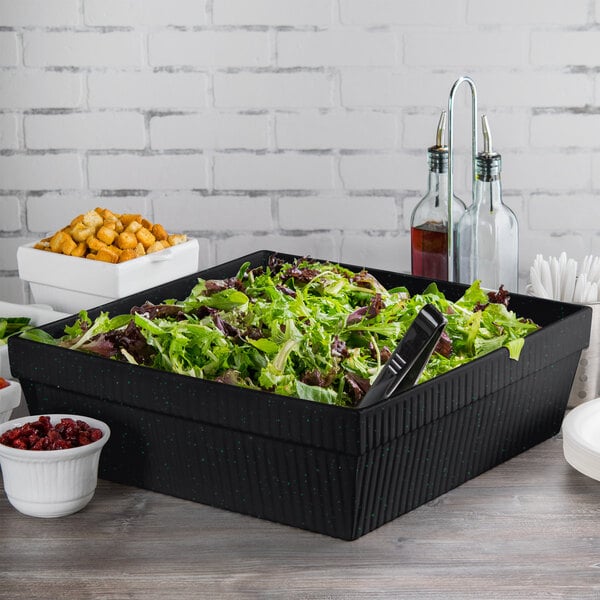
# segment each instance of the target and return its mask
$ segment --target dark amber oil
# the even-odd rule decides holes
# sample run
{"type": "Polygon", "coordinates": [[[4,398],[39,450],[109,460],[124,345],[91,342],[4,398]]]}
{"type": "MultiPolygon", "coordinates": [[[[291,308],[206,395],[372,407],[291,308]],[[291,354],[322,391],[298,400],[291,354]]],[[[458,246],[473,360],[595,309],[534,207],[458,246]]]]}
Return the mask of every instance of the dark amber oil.
{"type": "Polygon", "coordinates": [[[447,280],[448,275],[448,239],[446,227],[442,224],[437,224],[432,222],[428,222],[418,227],[411,227],[411,266],[413,275],[447,280]]]}

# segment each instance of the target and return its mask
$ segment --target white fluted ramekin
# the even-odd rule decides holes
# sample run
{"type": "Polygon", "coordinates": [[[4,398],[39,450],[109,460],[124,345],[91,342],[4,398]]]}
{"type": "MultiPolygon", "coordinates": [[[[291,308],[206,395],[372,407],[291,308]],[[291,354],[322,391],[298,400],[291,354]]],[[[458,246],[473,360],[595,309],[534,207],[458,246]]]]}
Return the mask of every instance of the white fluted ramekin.
{"type": "MultiPolygon", "coordinates": [[[[20,403],[21,397],[21,387],[18,381],[8,380],[9,385],[6,387],[0,388],[0,423],[3,423],[9,420],[12,412],[20,403]]],[[[5,347],[0,345],[0,349],[5,347]]]]}
{"type": "MultiPolygon", "coordinates": [[[[51,424],[57,424],[63,417],[86,422],[89,426],[100,429],[103,435],[100,439],[85,446],[56,450],[24,450],[0,444],[0,466],[2,470],[5,493],[12,506],[22,513],[31,516],[48,518],[65,516],[79,511],[89,503],[95,493],[100,452],[110,437],[110,428],[103,422],[89,417],[67,414],[49,414],[51,424]]],[[[40,415],[23,417],[0,424],[0,435],[11,429],[39,419],[40,415]]]]}

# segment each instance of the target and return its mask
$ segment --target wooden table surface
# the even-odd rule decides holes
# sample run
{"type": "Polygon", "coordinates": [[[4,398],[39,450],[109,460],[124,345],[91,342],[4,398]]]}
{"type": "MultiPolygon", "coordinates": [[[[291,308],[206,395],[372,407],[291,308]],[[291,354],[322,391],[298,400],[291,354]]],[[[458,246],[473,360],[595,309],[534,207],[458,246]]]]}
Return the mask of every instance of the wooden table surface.
{"type": "Polygon", "coordinates": [[[561,438],[554,438],[351,543],[151,492],[100,480],[94,499],[83,511],[68,517],[48,520],[22,516],[10,506],[2,490],[0,500],[0,599],[53,598],[64,600],[123,599],[165,600],[170,598],[332,600],[419,598],[452,600],[534,598],[600,599],[600,483],[573,470],[563,459],[561,438]]]}

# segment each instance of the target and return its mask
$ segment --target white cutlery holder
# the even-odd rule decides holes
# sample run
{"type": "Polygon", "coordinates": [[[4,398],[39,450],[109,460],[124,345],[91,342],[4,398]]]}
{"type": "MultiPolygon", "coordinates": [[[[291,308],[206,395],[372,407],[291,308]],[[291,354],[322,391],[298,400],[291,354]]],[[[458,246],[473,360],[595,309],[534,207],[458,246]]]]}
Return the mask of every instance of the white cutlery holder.
{"type": "Polygon", "coordinates": [[[578,367],[576,371],[571,391],[568,402],[568,408],[573,408],[587,401],[600,397],[600,303],[585,304],[592,309],[592,316],[589,347],[582,351],[578,367]]]}

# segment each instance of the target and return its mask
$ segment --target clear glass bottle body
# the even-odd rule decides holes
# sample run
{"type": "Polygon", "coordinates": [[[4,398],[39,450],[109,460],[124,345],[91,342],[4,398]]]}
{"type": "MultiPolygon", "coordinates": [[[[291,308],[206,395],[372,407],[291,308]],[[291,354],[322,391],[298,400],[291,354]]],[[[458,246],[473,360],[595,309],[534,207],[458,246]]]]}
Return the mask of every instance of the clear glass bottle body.
{"type": "Polygon", "coordinates": [[[500,174],[500,155],[491,155],[491,158],[479,155],[476,162],[476,174],[474,200],[459,222],[457,235],[458,253],[458,280],[462,283],[469,284],[479,279],[483,288],[497,290],[502,285],[509,291],[518,292],[518,222],[512,210],[503,203],[500,174]]]}
{"type": "MultiPolygon", "coordinates": [[[[429,148],[429,176],[427,193],[416,206],[411,216],[411,274],[436,279],[448,280],[448,196],[447,151],[446,147],[429,148]]],[[[457,225],[466,210],[464,202],[459,198],[454,196],[452,207],[455,247],[454,255],[455,259],[455,272],[457,267],[457,247],[456,240],[457,225]]]]}

